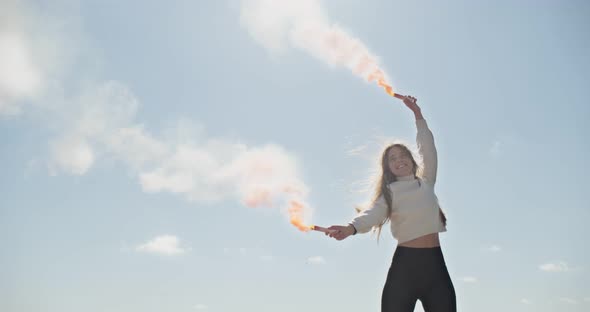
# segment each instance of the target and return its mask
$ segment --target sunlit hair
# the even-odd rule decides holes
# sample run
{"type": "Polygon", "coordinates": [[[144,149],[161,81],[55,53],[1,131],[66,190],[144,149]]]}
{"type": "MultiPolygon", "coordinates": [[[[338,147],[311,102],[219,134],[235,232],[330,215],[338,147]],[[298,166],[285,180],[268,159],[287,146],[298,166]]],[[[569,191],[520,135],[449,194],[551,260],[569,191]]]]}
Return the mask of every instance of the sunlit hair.
{"type": "MultiPolygon", "coordinates": [[[[422,167],[418,166],[418,165],[413,154],[407,146],[401,143],[397,143],[389,145],[385,148],[381,156],[381,164],[380,173],[376,176],[375,187],[370,204],[372,205],[382,196],[383,196],[388,208],[387,218],[379,225],[372,229],[377,232],[377,239],[381,235],[382,226],[390,220],[390,216],[392,212],[392,195],[388,187],[390,183],[397,181],[397,177],[391,172],[389,165],[389,160],[388,156],[389,152],[392,148],[396,147],[402,150],[402,152],[409,156],[413,165],[412,171],[415,178],[421,177],[422,173],[422,167]]],[[[440,208],[439,211],[440,217],[445,227],[447,219],[445,215],[440,208]]],[[[356,211],[361,211],[358,207],[356,211]]]]}

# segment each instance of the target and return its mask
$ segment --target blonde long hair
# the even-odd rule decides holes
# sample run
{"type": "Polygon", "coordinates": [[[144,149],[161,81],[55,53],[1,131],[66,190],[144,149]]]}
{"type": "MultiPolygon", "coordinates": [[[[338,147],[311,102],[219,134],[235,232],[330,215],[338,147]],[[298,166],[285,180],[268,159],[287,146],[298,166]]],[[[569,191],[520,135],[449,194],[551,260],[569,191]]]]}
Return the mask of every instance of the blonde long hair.
{"type": "MultiPolygon", "coordinates": [[[[388,187],[388,185],[398,180],[396,177],[391,171],[389,167],[388,154],[392,148],[397,147],[403,150],[410,158],[413,164],[413,175],[417,178],[422,175],[422,168],[419,167],[412,153],[408,147],[401,143],[396,143],[390,145],[385,148],[381,156],[381,166],[380,174],[377,176],[375,188],[370,203],[373,204],[382,196],[383,196],[388,208],[387,218],[379,225],[372,229],[377,232],[377,239],[381,235],[382,226],[390,220],[390,216],[392,212],[392,195],[388,187]]],[[[444,225],[446,226],[447,217],[439,206],[439,215],[444,225]]],[[[360,212],[361,208],[357,208],[357,212],[360,212]]]]}

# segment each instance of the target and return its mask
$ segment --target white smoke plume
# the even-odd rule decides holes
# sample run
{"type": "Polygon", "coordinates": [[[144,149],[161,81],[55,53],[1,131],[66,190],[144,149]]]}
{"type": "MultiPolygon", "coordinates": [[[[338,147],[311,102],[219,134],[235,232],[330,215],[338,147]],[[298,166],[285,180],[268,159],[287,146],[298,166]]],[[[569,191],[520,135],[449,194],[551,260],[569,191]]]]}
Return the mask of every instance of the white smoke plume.
{"type": "Polygon", "coordinates": [[[342,66],[349,69],[362,78],[368,80],[377,80],[390,81],[380,68],[378,60],[361,41],[349,34],[336,24],[329,21],[322,8],[320,0],[241,0],[241,22],[255,40],[274,53],[279,52],[289,46],[296,47],[333,66],[342,66]]]}

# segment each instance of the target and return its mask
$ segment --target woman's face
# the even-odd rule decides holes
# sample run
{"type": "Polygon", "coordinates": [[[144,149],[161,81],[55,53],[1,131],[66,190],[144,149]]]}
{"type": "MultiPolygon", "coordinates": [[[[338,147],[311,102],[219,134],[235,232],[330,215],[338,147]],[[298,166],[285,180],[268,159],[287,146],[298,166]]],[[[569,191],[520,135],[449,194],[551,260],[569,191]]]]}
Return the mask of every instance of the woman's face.
{"type": "Polygon", "coordinates": [[[410,154],[406,151],[400,147],[394,145],[388,152],[388,163],[390,171],[397,177],[408,176],[413,175],[413,164],[412,159],[410,154]]]}

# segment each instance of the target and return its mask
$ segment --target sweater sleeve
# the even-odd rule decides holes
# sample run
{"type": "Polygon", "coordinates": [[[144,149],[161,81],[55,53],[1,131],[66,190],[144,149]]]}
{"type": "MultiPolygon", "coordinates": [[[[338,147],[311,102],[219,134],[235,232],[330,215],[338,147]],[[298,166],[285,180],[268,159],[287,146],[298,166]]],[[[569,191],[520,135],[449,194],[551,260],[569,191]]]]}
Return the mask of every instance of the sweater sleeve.
{"type": "Polygon", "coordinates": [[[387,218],[387,214],[388,210],[387,205],[383,196],[380,196],[369,208],[363,211],[352,220],[349,224],[351,224],[354,226],[358,233],[365,233],[369,231],[372,227],[379,225],[387,218]]]}
{"type": "Polygon", "coordinates": [[[437,169],[437,151],[436,149],[433,135],[424,119],[416,119],[417,133],[417,137],[416,139],[419,153],[422,158],[423,162],[423,179],[430,183],[434,185],[436,181],[437,169]]]}

